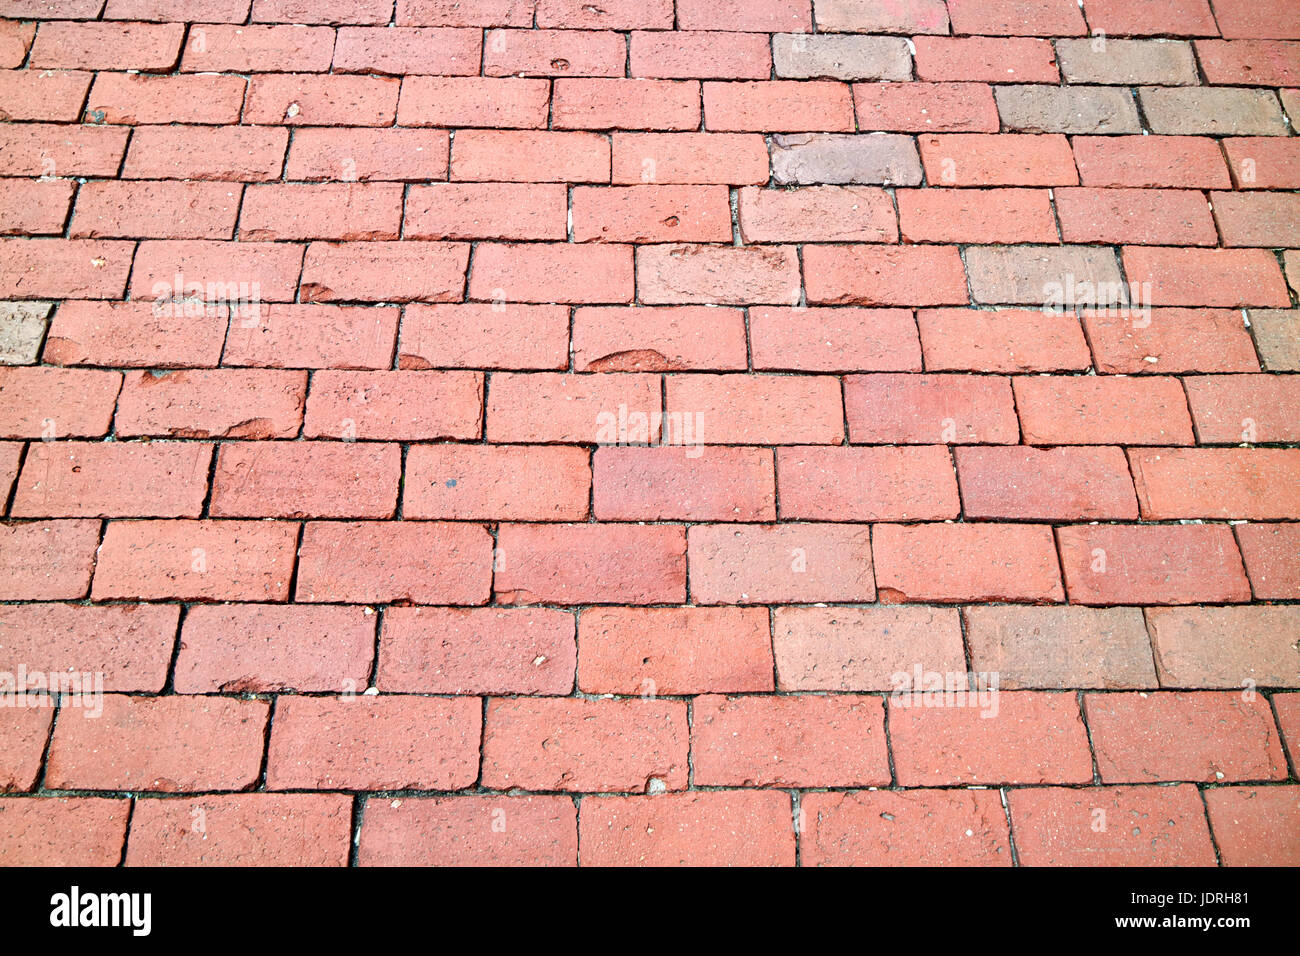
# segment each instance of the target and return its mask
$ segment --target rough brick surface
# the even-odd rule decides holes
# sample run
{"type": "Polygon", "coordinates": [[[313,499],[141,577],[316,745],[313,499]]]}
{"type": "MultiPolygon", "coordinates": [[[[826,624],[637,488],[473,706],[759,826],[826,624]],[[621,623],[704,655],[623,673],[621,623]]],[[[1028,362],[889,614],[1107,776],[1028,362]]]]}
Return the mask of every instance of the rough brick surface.
{"type": "Polygon", "coordinates": [[[1300,627],[1300,38],[1289,0],[0,0],[0,696],[62,706],[0,709],[0,865],[1230,865],[1299,863],[1300,627]]]}

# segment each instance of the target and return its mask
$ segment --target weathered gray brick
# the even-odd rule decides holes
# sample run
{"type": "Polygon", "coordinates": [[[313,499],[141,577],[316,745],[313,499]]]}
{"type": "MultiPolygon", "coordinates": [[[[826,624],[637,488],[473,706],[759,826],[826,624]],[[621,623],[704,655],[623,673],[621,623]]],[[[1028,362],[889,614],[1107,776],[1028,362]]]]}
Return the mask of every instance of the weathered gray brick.
{"type": "Polygon", "coordinates": [[[1250,310],[1249,315],[1259,353],[1268,371],[1300,371],[1300,309],[1274,310],[1250,310]]]}
{"type": "Polygon", "coordinates": [[[774,135],[772,139],[772,170],[775,181],[784,184],[873,184],[916,185],[921,182],[921,165],[914,140],[909,136],[879,133],[863,134],[810,134],[774,135]]]}
{"type": "Polygon", "coordinates": [[[1116,39],[1106,39],[1102,44],[1093,38],[1081,39],[1061,39],[1056,41],[1057,61],[1063,76],[1068,82],[1123,85],[1147,84],[1156,85],[1195,85],[1198,81],[1195,61],[1190,43],[1183,41],[1116,39]]]}
{"type": "Polygon", "coordinates": [[[863,36],[847,34],[778,34],[773,36],[773,55],[777,76],[792,78],[832,78],[846,80],[910,80],[912,60],[906,39],[901,37],[863,36]]]}
{"type": "Polygon", "coordinates": [[[1027,132],[1085,134],[1141,133],[1141,126],[1136,106],[1127,90],[1104,87],[1060,87],[1041,85],[995,87],[994,93],[1002,122],[1011,130],[1027,132]]]}
{"type": "Polygon", "coordinates": [[[1077,246],[988,246],[967,248],[966,253],[967,273],[975,301],[988,304],[1024,304],[1065,308],[1113,305],[1127,300],[1113,249],[1077,246]]]}
{"type": "Polygon", "coordinates": [[[0,365],[30,365],[36,362],[51,308],[51,303],[35,301],[15,302],[0,302],[0,365]]]}
{"type": "Polygon", "coordinates": [[[1191,87],[1185,88],[1145,87],[1138,91],[1142,108],[1152,132],[1159,134],[1206,135],[1287,135],[1288,129],[1276,96],[1272,91],[1236,88],[1191,87]]]}

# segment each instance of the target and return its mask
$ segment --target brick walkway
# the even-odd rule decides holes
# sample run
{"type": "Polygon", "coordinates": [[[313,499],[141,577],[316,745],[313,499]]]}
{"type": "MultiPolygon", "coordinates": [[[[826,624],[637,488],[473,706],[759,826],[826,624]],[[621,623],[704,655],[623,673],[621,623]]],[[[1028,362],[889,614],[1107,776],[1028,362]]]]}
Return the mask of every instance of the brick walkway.
{"type": "Polygon", "coordinates": [[[0,863],[227,863],[1274,864],[1300,861],[1300,251],[1300,1],[1267,0],[0,0],[0,355],[0,863]]]}

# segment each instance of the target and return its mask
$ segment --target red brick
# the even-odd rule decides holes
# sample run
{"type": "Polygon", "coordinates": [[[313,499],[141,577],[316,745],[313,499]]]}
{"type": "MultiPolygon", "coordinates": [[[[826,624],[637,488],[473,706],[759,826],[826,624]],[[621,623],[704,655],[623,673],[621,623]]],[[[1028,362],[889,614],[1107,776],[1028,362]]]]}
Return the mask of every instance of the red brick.
{"type": "Polygon", "coordinates": [[[601,8],[578,0],[539,0],[536,14],[537,26],[571,29],[592,28],[626,30],[643,28],[656,29],[671,29],[674,25],[673,0],[607,0],[601,8]]]}
{"type": "Polygon", "coordinates": [[[586,519],[591,485],[591,469],[587,449],[554,446],[437,444],[413,446],[408,452],[404,482],[403,515],[408,518],[533,521],[586,519]]]}
{"type": "Polygon", "coordinates": [[[960,482],[963,513],[968,518],[1018,519],[1059,521],[1137,519],[1137,503],[1123,450],[1109,447],[1087,448],[963,447],[954,450],[960,482]]]}
{"type": "Polygon", "coordinates": [[[610,144],[604,135],[589,132],[517,131],[499,130],[463,130],[457,135],[451,158],[451,179],[465,181],[514,182],[610,182],[610,144]]]}
{"type": "Polygon", "coordinates": [[[314,242],[308,246],[302,271],[300,297],[304,301],[373,301],[377,302],[452,301],[461,299],[470,248],[465,244],[403,241],[395,242],[334,243],[314,242]]]}
{"type": "Polygon", "coordinates": [[[1198,788],[1187,784],[1171,787],[1054,788],[1015,790],[1009,794],[1010,812],[1021,866],[1215,866],[1216,858],[1198,788]]]}
{"type": "Polygon", "coordinates": [[[1240,0],[1215,0],[1213,4],[1217,22],[1224,37],[1300,39],[1300,26],[1296,23],[1293,9],[1283,0],[1254,0],[1247,2],[1240,0]]]}
{"type": "Polygon", "coordinates": [[[703,29],[716,29],[751,32],[807,31],[813,26],[809,0],[677,0],[677,25],[686,30],[703,29]]]}
{"type": "Polygon", "coordinates": [[[290,368],[388,368],[391,364],[397,337],[399,310],[393,307],[375,307],[283,304],[240,309],[231,316],[222,361],[224,365],[290,368]]]}
{"type": "Polygon", "coordinates": [[[62,235],[71,207],[75,184],[66,180],[34,181],[9,179],[5,181],[5,194],[0,197],[0,235],[62,235]]]}
{"type": "Polygon", "coordinates": [[[497,373],[492,376],[487,398],[487,439],[493,443],[540,442],[602,443],[658,441],[661,401],[659,376],[646,374],[626,375],[576,375],[564,373],[497,373]]]}
{"type": "Polygon", "coordinates": [[[0,494],[6,502],[17,478],[25,444],[20,442],[0,442],[0,494]]]}
{"type": "MultiPolygon", "coordinates": [[[[141,127],[132,132],[132,144],[122,172],[123,179],[164,178],[256,182],[278,178],[283,166],[288,137],[287,129],[272,127],[232,127],[216,128],[176,126],[141,127]]],[[[121,152],[117,160],[113,160],[110,175],[116,171],[121,152]]],[[[116,131],[104,128],[105,133],[116,131]]]]}
{"type": "Polygon", "coordinates": [[[228,239],[232,238],[240,203],[241,187],[218,183],[100,181],[85,183],[79,190],[76,209],[68,234],[74,237],[152,237],[172,239],[228,239]]]}
{"type": "Polygon", "coordinates": [[[879,525],[873,531],[873,549],[877,584],[883,601],[889,603],[931,601],[948,603],[962,601],[1057,602],[1065,600],[1050,528],[1040,525],[923,524],[919,525],[879,525]]]}
{"type": "Polygon", "coordinates": [[[581,648],[578,665],[578,686],[584,693],[639,695],[644,697],[699,693],[769,691],[773,690],[773,666],[767,613],[762,609],[685,607],[681,608],[590,608],[581,617],[581,648]]]}
{"type": "Polygon", "coordinates": [[[147,23],[77,23],[66,21],[48,21],[40,24],[26,64],[31,69],[53,69],[68,68],[94,70],[129,70],[168,72],[175,66],[179,57],[185,29],[182,23],[151,24],[147,23]]]}
{"type": "Polygon", "coordinates": [[[728,242],[732,237],[731,213],[727,188],[720,186],[652,186],[623,187],[575,187],[572,192],[572,215],[574,239],[579,242],[599,241],[622,242],[728,242]]]}
{"type": "Polygon", "coordinates": [[[387,23],[392,16],[392,4],[387,0],[355,0],[351,3],[342,4],[325,0],[253,0],[251,19],[256,22],[361,23],[387,23]]]}
{"type": "Polygon", "coordinates": [[[877,597],[872,568],[869,528],[865,525],[800,523],[773,525],[693,525],[689,530],[691,597],[696,604],[771,604],[828,602],[872,602],[877,597]]]}
{"type": "Polygon", "coordinates": [[[768,38],[760,34],[726,32],[692,31],[683,29],[671,32],[633,32],[630,36],[630,75],[635,77],[723,79],[767,79],[771,74],[771,52],[768,38]]]}
{"type": "Polygon", "coordinates": [[[116,124],[181,123],[210,124],[234,124],[239,122],[245,94],[245,79],[239,76],[197,75],[154,76],[146,74],[99,73],[86,106],[87,115],[94,121],[116,124]]]}
{"type": "Polygon", "coordinates": [[[958,610],[949,608],[876,606],[872,607],[781,607],[774,611],[772,636],[779,689],[786,691],[882,691],[896,688],[900,674],[910,672],[918,663],[924,671],[957,672],[966,669],[958,610]]]}
{"type": "Polygon", "coordinates": [[[181,70],[188,72],[220,72],[250,73],[264,70],[316,72],[330,69],[335,39],[334,30],[324,26],[205,24],[193,27],[181,61],[181,70]]]}
{"type": "Polygon", "coordinates": [[[125,865],[132,866],[346,866],[348,858],[352,817],[352,798],[343,794],[280,794],[252,793],[187,799],[141,799],[135,804],[125,865]]]}
{"type": "MultiPolygon", "coordinates": [[[[9,121],[45,121],[71,123],[79,120],[92,74],[80,71],[32,70],[6,70],[0,74],[0,115],[9,121]]],[[[239,118],[237,106],[233,120],[239,118]]]]}
{"type": "Polygon", "coordinates": [[[913,132],[997,132],[999,128],[998,111],[990,86],[966,81],[959,83],[888,82],[884,83],[857,83],[853,85],[853,97],[859,129],[913,132]]]}
{"type": "Polygon", "coordinates": [[[713,444],[841,444],[844,439],[844,421],[839,382],[834,376],[735,375],[688,374],[672,375],[667,379],[667,407],[669,415],[680,414],[685,421],[694,421],[694,442],[713,444]]]}
{"type": "Polygon", "coordinates": [[[1237,787],[1205,790],[1204,797],[1220,858],[1223,866],[1295,866],[1300,859],[1300,786],[1255,788],[1237,787]]]}
{"type": "Polygon", "coordinates": [[[1219,34],[1207,0],[1149,0],[1141,4],[1133,4],[1123,0],[1092,0],[1086,14],[1092,28],[1111,35],[1128,35],[1143,36],[1152,35],[1211,36],[1219,34]]]}
{"type": "Polygon", "coordinates": [[[180,694],[229,692],[252,693],[288,691],[363,691],[368,680],[374,654],[376,615],[368,608],[329,606],[227,604],[190,607],[183,624],[174,678],[174,690],[180,694]]]}
{"type": "Polygon", "coordinates": [[[6,636],[0,655],[0,669],[14,675],[20,666],[50,674],[100,674],[106,691],[141,691],[157,693],[165,686],[175,640],[180,609],[174,605],[136,605],[28,604],[0,607],[0,629],[6,636]]]}
{"type": "Polygon", "coordinates": [[[311,522],[305,527],[301,546],[296,598],[299,602],[351,602],[479,605],[488,602],[492,575],[492,539],[480,525],[413,521],[397,522],[311,522]]]}
{"type": "Polygon", "coordinates": [[[890,698],[888,715],[895,776],[900,785],[909,787],[954,784],[1003,784],[1088,783],[1092,781],[1092,757],[1074,693],[1008,692],[981,692],[977,707],[975,693],[952,700],[950,694],[897,694],[890,698]],[[985,694],[991,695],[991,703],[985,705],[985,694]]]}
{"type": "Polygon", "coordinates": [[[1271,700],[1281,731],[1282,737],[1289,751],[1293,767],[1300,752],[1300,694],[1288,693],[1286,694],[1273,694],[1271,700]]]}
{"type": "Polygon", "coordinates": [[[533,17],[535,0],[397,0],[396,23],[403,24],[442,26],[530,26],[533,17]]]}
{"type": "Polygon", "coordinates": [[[994,376],[877,374],[846,377],[844,381],[845,408],[849,425],[850,440],[855,443],[890,444],[976,443],[1015,444],[1019,435],[1010,382],[1006,378],[994,376]]]}
{"type": "Polygon", "coordinates": [[[1123,374],[1205,372],[1259,372],[1259,364],[1254,345],[1238,311],[1228,310],[1154,309],[1149,312],[1149,322],[1140,321],[1138,316],[1115,311],[1083,311],[1082,316],[1099,372],[1123,374]]]}
{"type": "Polygon", "coordinates": [[[258,442],[224,443],[220,449],[213,479],[211,515],[221,517],[388,518],[395,513],[401,469],[400,447],[392,444],[313,442],[265,444],[258,442]]]}
{"type": "Polygon", "coordinates": [[[1255,375],[1199,376],[1184,379],[1188,399],[1199,440],[1203,443],[1278,442],[1300,442],[1300,427],[1296,424],[1300,411],[1300,382],[1288,376],[1255,375]]]}
{"type": "Polygon", "coordinates": [[[1230,528],[1222,525],[1126,526],[1122,525],[1069,526],[1058,530],[1060,557],[1071,602],[1082,604],[1148,604],[1167,605],[1205,602],[1218,603],[1250,601],[1250,590],[1230,528]]]}
{"type": "Polygon", "coordinates": [[[303,246],[289,243],[237,243],[195,240],[181,241],[147,240],[139,244],[132,272],[131,297],[171,300],[182,296],[200,298],[206,301],[293,301],[303,261],[303,246]],[[179,289],[175,283],[178,278],[182,280],[179,289]]]}
{"type": "Polygon", "coordinates": [[[577,811],[571,798],[550,795],[520,796],[465,795],[448,797],[376,798],[367,801],[359,840],[358,864],[362,866],[574,866],[578,860],[577,811]]]}
{"type": "Polygon", "coordinates": [[[117,406],[116,425],[118,437],[157,435],[188,438],[226,437],[237,438],[295,438],[302,422],[307,373],[290,371],[221,369],[217,370],[182,370],[161,374],[150,371],[127,371],[117,406]]]}
{"type": "Polygon", "coordinates": [[[809,246],[804,251],[804,278],[808,302],[819,304],[883,306],[913,306],[965,304],[969,297],[964,268],[956,246],[809,246]]]}
{"type": "Polygon", "coordinates": [[[265,701],[210,697],[135,697],[112,694],[104,695],[100,719],[61,719],[51,742],[45,784],[53,789],[79,789],[181,792],[200,790],[239,790],[251,787],[259,777],[269,704],[265,701]]]}
{"type": "Polygon", "coordinates": [[[1222,188],[1229,186],[1227,170],[1216,140],[1185,136],[1080,136],[1073,139],[1076,160],[1084,185],[1098,187],[1222,188]]]}
{"type": "Polygon", "coordinates": [[[766,184],[770,177],[768,149],[762,136],[753,134],[693,133],[613,133],[612,182],[618,184],[657,183],[706,184],[766,184]]]}
{"type": "Polygon", "coordinates": [[[1185,249],[1162,247],[1125,247],[1123,251],[1124,269],[1130,282],[1151,284],[1150,304],[1162,305],[1240,307],[1244,306],[1289,307],[1290,298],[1277,263],[1271,252],[1259,249],[1185,249]]]}
{"type": "Polygon", "coordinates": [[[483,72],[485,76],[594,76],[615,77],[624,75],[626,62],[626,41],[620,34],[610,31],[544,30],[496,30],[488,30],[484,35],[483,72]]]}
{"type": "Polygon", "coordinates": [[[848,695],[814,696],[764,696],[726,697],[701,695],[694,702],[692,728],[692,761],[695,784],[707,786],[729,785],[795,787],[864,786],[887,784],[890,778],[882,701],[876,697],[848,695]]]}
{"type": "Polygon", "coordinates": [[[26,57],[35,34],[36,24],[31,22],[7,21],[0,24],[0,69],[15,69],[21,66],[26,57]]]}
{"type": "Polygon", "coordinates": [[[1218,243],[1214,220],[1203,194],[1197,191],[1185,190],[1067,188],[1056,190],[1055,197],[1063,241],[1073,243],[1121,243],[1203,245],[1213,245],[1218,243]]]}
{"type": "Polygon", "coordinates": [[[897,309],[826,308],[754,308],[749,310],[750,339],[753,367],[758,370],[836,371],[920,371],[922,354],[911,310],[897,309]]]}
{"type": "Polygon", "coordinates": [[[1085,711],[1101,780],[1106,783],[1144,783],[1173,780],[1212,783],[1286,779],[1288,771],[1268,700],[1256,695],[1245,701],[1238,693],[1166,693],[1088,694],[1085,698],[1085,711]]]}
{"type": "Polygon", "coordinates": [[[789,795],[775,791],[721,790],[631,797],[584,797],[579,820],[582,863],[589,866],[792,866],[797,861],[789,795]]]}
{"type": "Polygon", "coordinates": [[[399,184],[377,183],[334,183],[330,184],[270,184],[249,186],[246,191],[240,221],[240,240],[257,240],[328,239],[353,240],[397,239],[401,227],[404,187],[399,184]]]}
{"type": "Polygon", "coordinates": [[[349,128],[345,129],[303,128],[294,133],[285,178],[297,180],[391,181],[396,180],[422,181],[447,178],[449,158],[449,136],[444,130],[349,128]]]}
{"type": "Polygon", "coordinates": [[[7,866],[56,866],[103,867],[116,866],[121,860],[131,806],[131,800],[93,797],[36,797],[0,800],[0,864],[7,866]]]}
{"type": "Polygon", "coordinates": [[[1081,35],[1087,32],[1079,6],[1072,0],[947,0],[954,34],[971,34],[1050,36],[1081,35]]]}
{"type": "Polygon", "coordinates": [[[74,442],[41,442],[33,445],[26,458],[10,514],[15,517],[198,517],[204,504],[212,446],[194,443],[74,442]]]}
{"type": "Polygon", "coordinates": [[[807,866],[888,866],[909,865],[1012,866],[1009,830],[1006,815],[997,793],[989,790],[936,790],[892,791],[884,790],[847,793],[809,793],[802,798],[799,811],[806,817],[805,832],[801,839],[801,864],[807,866]]]}
{"type": "Polygon", "coordinates": [[[1001,38],[979,37],[918,36],[911,39],[915,47],[916,75],[922,81],[969,81],[999,83],[1011,81],[1023,83],[1057,83],[1060,79],[1051,40],[1016,37],[1001,38]]]}
{"type": "MultiPolygon", "coordinates": [[[[115,176],[125,151],[129,130],[120,128],[31,123],[5,123],[0,126],[0,158],[4,160],[7,176],[115,176]]],[[[764,163],[766,167],[766,153],[764,149],[764,163]]]]}
{"type": "Polygon", "coordinates": [[[1283,41],[1252,39],[1204,40],[1196,42],[1196,52],[1207,82],[1216,85],[1246,85],[1275,87],[1300,85],[1300,45],[1283,41]]]}
{"type": "Polygon", "coordinates": [[[691,303],[743,305],[753,303],[796,305],[800,298],[799,258],[794,246],[750,246],[654,245],[637,248],[637,294],[641,301],[653,304],[691,303]]]}
{"type": "Polygon", "coordinates": [[[722,82],[706,81],[703,85],[704,123],[710,131],[750,131],[773,132],[833,131],[852,132],[855,128],[853,102],[848,84],[830,81],[766,81],[722,82]]]}
{"type": "Polygon", "coordinates": [[[99,552],[92,596],[94,600],[122,599],[216,601],[224,600],[281,601],[288,599],[298,525],[292,522],[155,520],[108,523],[99,552]]]}
{"type": "Polygon", "coordinates": [[[766,449],[660,447],[602,447],[595,450],[593,465],[593,513],[598,520],[632,521],[684,520],[689,521],[747,521],[776,520],[775,490],[771,451],[766,449]]]}
{"type": "MultiPolygon", "coordinates": [[[[1293,599],[1300,597],[1300,523],[1239,525],[1236,529],[1238,541],[1255,597],[1259,600],[1293,599]]],[[[1297,727],[1295,743],[1300,746],[1300,727],[1297,727]]]]}
{"type": "Polygon", "coordinates": [[[1286,606],[1151,608],[1146,611],[1158,673],[1162,686],[1237,688],[1254,685],[1300,687],[1300,655],[1291,636],[1300,628],[1300,610],[1286,606]]]}
{"type": "Polygon", "coordinates": [[[464,239],[563,240],[567,237],[568,189],[562,184],[503,183],[448,183],[436,185],[411,187],[406,197],[403,236],[408,239],[464,239]]]}
{"type": "Polygon", "coordinates": [[[684,702],[635,699],[514,698],[489,700],[483,738],[482,785],[487,788],[577,792],[645,792],[658,780],[669,790],[684,790],[688,781],[688,736],[687,709],[684,702]]]}
{"type": "Polygon", "coordinates": [[[303,431],[304,437],[391,440],[471,439],[481,437],[483,380],[480,373],[457,371],[321,371],[314,374],[303,431]]]}
{"type": "Polygon", "coordinates": [[[589,79],[561,79],[556,81],[552,101],[552,121],[554,129],[609,129],[694,130],[700,125],[701,105],[699,84],[691,82],[649,79],[593,78],[589,79]]]}
{"type": "MultiPolygon", "coordinates": [[[[0,718],[0,741],[3,745],[4,756],[0,760],[0,793],[35,790],[40,781],[43,758],[53,719],[53,704],[46,697],[34,695],[15,695],[11,687],[6,687],[6,711],[0,718]]],[[[79,719],[71,716],[65,719],[79,719]]]]}
{"type": "Polygon", "coordinates": [[[395,78],[341,74],[255,74],[250,81],[243,117],[245,124],[308,126],[334,126],[345,122],[357,126],[389,126],[394,122],[399,94],[399,80],[395,78]]]}
{"type": "Polygon", "coordinates": [[[0,367],[0,438],[35,438],[100,437],[108,432],[122,379],[120,372],[40,367],[0,367]]]}
{"type": "Polygon", "coordinates": [[[481,59],[482,37],[478,30],[398,27],[342,27],[338,31],[333,54],[333,69],[339,72],[435,75],[477,75],[481,59]]]}
{"type": "Polygon", "coordinates": [[[1300,245],[1300,228],[1295,224],[1300,217],[1300,206],[1295,195],[1290,193],[1225,193],[1211,193],[1214,214],[1225,246],[1291,247],[1300,245]]]}
{"type": "Polygon", "coordinates": [[[673,371],[689,369],[722,370],[743,370],[748,365],[744,315],[740,309],[684,306],[680,307],[600,307],[580,308],[575,311],[573,330],[573,357],[575,370],[596,372],[673,371]]]}
{"type": "Polygon", "coordinates": [[[1073,185],[1079,182],[1069,142],[1064,135],[954,133],[943,135],[923,135],[917,138],[928,183],[938,186],[1044,186],[1073,185]]]}
{"type": "MultiPolygon", "coordinates": [[[[247,19],[251,0],[109,0],[103,12],[104,19],[119,19],[142,20],[163,22],[188,19],[182,14],[188,13],[191,20],[204,23],[240,23],[247,19]]],[[[100,5],[97,0],[92,0],[92,5],[100,5]]]]}
{"type": "Polygon", "coordinates": [[[600,603],[651,604],[684,602],[686,592],[686,535],[681,527],[664,525],[573,524],[502,524],[498,529],[494,589],[498,604],[577,604],[600,603]]]}
{"type": "Polygon", "coordinates": [[[448,698],[405,696],[377,696],[313,697],[286,695],[278,699],[268,750],[266,782],[268,789],[455,790],[470,786],[477,776],[478,744],[482,730],[481,703],[474,697],[448,698]]]}
{"type": "Polygon", "coordinates": [[[562,369],[568,366],[569,338],[569,307],[554,305],[523,305],[494,302],[490,304],[427,305],[413,304],[405,308],[398,354],[398,367],[404,369],[447,367],[538,369],[562,369]],[[528,328],[529,335],[516,335],[519,328],[528,328]]]}
{"type": "Polygon", "coordinates": [[[947,370],[997,372],[1021,372],[1089,369],[1092,358],[1078,320],[1073,314],[1024,309],[975,310],[974,309],[919,309],[917,319],[926,368],[933,371],[947,370]]]}
{"type": "Polygon", "coordinates": [[[777,449],[777,481],[781,491],[781,515],[782,519],[871,521],[894,520],[934,520],[956,518],[961,509],[949,451],[941,447],[812,447],[777,449]]]}
{"type": "Polygon", "coordinates": [[[898,227],[892,201],[884,190],[874,187],[836,186],[813,186],[797,189],[763,189],[748,187],[740,191],[738,209],[741,234],[744,240],[751,243],[816,241],[859,242],[895,242],[898,238],[898,227]]]}
{"type": "Polygon", "coordinates": [[[476,694],[568,695],[573,689],[576,658],[575,625],[572,613],[540,608],[503,609],[495,608],[393,608],[386,609],[380,649],[381,664],[376,685],[385,692],[476,694]]]}
{"type": "Polygon", "coordinates": [[[100,522],[89,519],[0,524],[0,600],[75,600],[86,596],[95,564],[100,522]]]}
{"type": "Polygon", "coordinates": [[[550,83],[542,79],[407,76],[403,78],[397,120],[401,126],[419,126],[525,128],[546,126],[549,113],[550,83]]]}
{"type": "Polygon", "coordinates": [[[1226,518],[1231,519],[1282,519],[1294,517],[1300,512],[1300,449],[1247,448],[1130,450],[1130,459],[1144,519],[1226,518]]]}
{"type": "Polygon", "coordinates": [[[1149,688],[1157,684],[1150,643],[1140,608],[1087,608],[1073,605],[1046,607],[980,606],[964,608],[965,632],[972,669],[977,673],[998,675],[1000,689],[1149,688]]]}
{"type": "Polygon", "coordinates": [[[118,241],[48,238],[30,239],[25,238],[0,238],[0,296],[7,299],[40,298],[118,299],[123,296],[130,271],[134,243],[118,241]]]}
{"type": "Polygon", "coordinates": [[[603,244],[598,246],[583,246],[567,243],[508,244],[493,243],[477,245],[469,283],[468,298],[501,302],[545,303],[550,302],[623,303],[632,301],[634,288],[633,247],[626,245],[603,244]]]}
{"type": "Polygon", "coordinates": [[[1178,379],[1081,376],[1019,376],[1014,381],[1015,396],[1025,442],[1029,444],[1116,444],[1137,445],[1192,444],[1193,438],[1184,395],[1178,379]]]}
{"type": "Polygon", "coordinates": [[[1237,189],[1289,189],[1300,188],[1300,144],[1288,138],[1266,137],[1232,137],[1221,140],[1237,189]]]}
{"type": "Polygon", "coordinates": [[[1022,189],[966,190],[926,188],[897,190],[899,220],[904,240],[910,242],[1017,243],[1025,242],[1056,243],[1057,228],[1048,191],[1022,189]]]}

